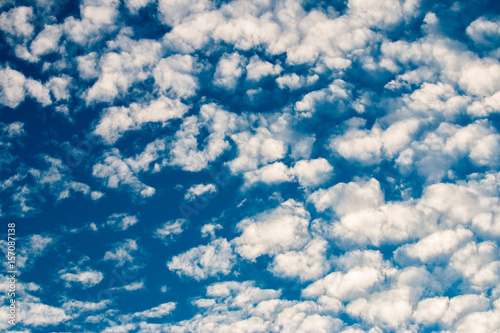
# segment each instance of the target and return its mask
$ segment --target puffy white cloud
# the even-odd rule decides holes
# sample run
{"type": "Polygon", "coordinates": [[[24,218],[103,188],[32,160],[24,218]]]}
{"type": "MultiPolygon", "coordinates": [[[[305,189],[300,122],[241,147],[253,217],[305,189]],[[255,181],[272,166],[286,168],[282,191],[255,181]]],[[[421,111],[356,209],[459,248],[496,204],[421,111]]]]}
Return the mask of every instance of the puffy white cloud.
{"type": "Polygon", "coordinates": [[[485,311],[475,312],[468,315],[462,320],[458,323],[456,328],[457,332],[461,333],[465,333],[472,330],[483,333],[492,332],[496,331],[500,329],[500,321],[499,319],[500,309],[497,299],[495,309],[489,311],[485,311]]]}
{"type": "Polygon", "coordinates": [[[18,309],[19,311],[17,320],[22,324],[36,327],[53,325],[57,325],[62,323],[70,319],[71,317],[67,315],[63,309],[62,309],[37,302],[30,302],[26,302],[18,309]]]}
{"type": "Polygon", "coordinates": [[[290,181],[292,178],[291,172],[285,164],[281,162],[276,162],[271,164],[270,164],[256,170],[247,172],[244,174],[245,182],[249,185],[257,182],[261,182],[267,184],[273,184],[285,182],[290,181]]]}
{"type": "Polygon", "coordinates": [[[26,81],[25,76],[21,73],[8,67],[4,68],[0,68],[0,85],[2,88],[0,94],[0,103],[7,106],[11,108],[16,108],[23,100],[24,102],[25,94],[24,85],[26,81]]]}
{"type": "Polygon", "coordinates": [[[276,255],[285,251],[300,249],[308,240],[310,236],[308,231],[309,221],[309,214],[305,209],[302,204],[292,200],[288,200],[276,208],[271,210],[243,220],[238,223],[237,228],[242,231],[241,236],[234,239],[236,250],[242,257],[252,260],[264,254],[276,255]]]}
{"type": "Polygon", "coordinates": [[[155,2],[152,0],[125,0],[125,4],[131,13],[136,14],[137,14],[139,10],[149,5],[149,4],[155,2]]]}
{"type": "Polygon", "coordinates": [[[63,32],[61,25],[46,25],[44,29],[39,33],[33,41],[30,46],[31,51],[34,56],[38,56],[45,55],[57,51],[58,45],[63,32]]]}
{"type": "Polygon", "coordinates": [[[88,288],[100,283],[103,278],[103,274],[101,272],[93,270],[80,271],[78,270],[74,273],[68,273],[70,272],[63,273],[67,270],[63,270],[61,275],[61,279],[69,282],[73,282],[80,283],[83,288],[88,288]]]}
{"type": "Polygon", "coordinates": [[[403,258],[416,259],[422,262],[431,262],[437,258],[448,255],[454,252],[458,247],[472,238],[473,234],[471,231],[463,228],[459,228],[455,230],[450,230],[438,231],[422,239],[416,243],[404,245],[397,250],[394,254],[395,258],[401,257],[403,258]]]}
{"type": "Polygon", "coordinates": [[[206,237],[210,236],[211,239],[215,239],[216,238],[215,231],[223,228],[222,225],[218,224],[214,224],[208,223],[210,224],[205,224],[201,229],[201,231],[202,237],[206,237]]]}
{"type": "Polygon", "coordinates": [[[196,58],[189,55],[173,55],[171,56],[160,60],[153,71],[155,82],[161,92],[166,92],[175,97],[187,98],[195,95],[199,85],[196,74],[200,73],[201,67],[196,58]]]}
{"type": "Polygon", "coordinates": [[[387,0],[379,1],[371,0],[367,1],[355,0],[350,0],[348,3],[350,14],[362,20],[367,25],[382,28],[386,28],[398,23],[404,18],[411,18],[411,16],[415,16],[418,6],[419,1],[406,1],[403,3],[393,0],[387,0]]]}
{"type": "Polygon", "coordinates": [[[97,63],[97,57],[98,57],[96,52],[90,52],[90,53],[80,56],[76,58],[78,71],[81,78],[86,80],[89,79],[98,78],[99,74],[97,63]]]}
{"type": "Polygon", "coordinates": [[[215,85],[228,90],[233,90],[236,86],[239,78],[243,72],[243,67],[245,60],[245,58],[237,53],[230,54],[226,54],[221,58],[217,64],[214,76],[214,83],[215,85]]]}
{"type": "Polygon", "coordinates": [[[179,166],[188,171],[199,171],[207,167],[208,163],[215,161],[225,150],[229,148],[229,141],[225,138],[238,129],[242,122],[236,114],[224,110],[214,104],[206,104],[201,107],[199,115],[185,118],[180,128],[176,133],[170,145],[170,165],[179,166]],[[201,127],[205,128],[209,131],[209,135],[201,142],[202,149],[199,149],[200,144],[197,137],[199,136],[201,127]]]}
{"type": "MultiPolygon", "coordinates": [[[[54,241],[52,237],[44,235],[35,234],[33,235],[24,237],[17,239],[21,245],[16,250],[16,266],[18,269],[22,269],[26,271],[30,270],[33,266],[36,260],[47,253],[54,241]]],[[[6,240],[0,240],[0,246],[3,252],[7,255],[8,244],[6,240]]]]}
{"type": "Polygon", "coordinates": [[[188,110],[187,106],[178,100],[174,100],[163,96],[146,104],[133,103],[128,107],[110,107],[105,110],[99,122],[96,126],[94,133],[102,137],[106,143],[111,144],[115,143],[126,131],[140,129],[143,125],[151,122],[164,124],[173,119],[182,117],[188,110]]]}
{"type": "Polygon", "coordinates": [[[311,113],[315,111],[316,106],[326,103],[332,103],[338,101],[348,100],[351,94],[345,81],[340,79],[336,79],[326,88],[320,90],[316,90],[308,93],[299,101],[295,105],[295,110],[306,113],[304,115],[310,116],[311,113]]]}
{"type": "Polygon", "coordinates": [[[164,303],[150,309],[139,312],[134,313],[130,315],[129,316],[133,318],[139,318],[143,319],[150,318],[160,318],[165,316],[169,314],[175,309],[176,305],[176,303],[172,302],[167,302],[169,303],[164,303]]]}
{"type": "Polygon", "coordinates": [[[379,124],[375,124],[371,130],[360,130],[353,127],[340,136],[332,138],[330,144],[330,148],[348,160],[353,160],[367,165],[378,164],[383,155],[390,158],[401,151],[409,145],[420,126],[420,122],[416,119],[408,119],[393,123],[384,131],[380,128],[379,124]]]}
{"type": "Polygon", "coordinates": [[[120,287],[118,287],[110,288],[113,290],[120,290],[133,291],[145,289],[144,282],[145,281],[141,280],[140,281],[127,284],[120,287]]]}
{"type": "Polygon", "coordinates": [[[466,32],[469,37],[477,44],[482,45],[491,45],[500,38],[500,20],[497,18],[493,20],[489,20],[483,16],[475,20],[467,27],[466,32]]]}
{"type": "Polygon", "coordinates": [[[472,286],[473,290],[483,290],[497,286],[500,281],[500,262],[498,253],[498,247],[496,243],[489,241],[478,243],[472,242],[468,244],[461,249],[454,253],[450,260],[449,266],[460,273],[464,278],[468,279],[472,286]]]}
{"type": "MultiPolygon", "coordinates": [[[[259,127],[254,135],[247,131],[239,132],[231,136],[232,140],[237,144],[238,150],[238,156],[232,160],[228,162],[228,166],[233,173],[239,173],[245,171],[256,169],[261,164],[266,164],[284,158],[287,151],[287,146],[283,140],[275,135],[266,128],[259,127]]],[[[284,168],[275,166],[274,168],[284,168]]]]}
{"type": "Polygon", "coordinates": [[[289,278],[293,278],[297,277],[302,281],[308,281],[316,279],[324,275],[329,269],[329,264],[326,259],[327,242],[322,239],[312,239],[301,251],[290,251],[277,254],[274,258],[270,268],[271,272],[278,276],[289,278]]]}
{"type": "Polygon", "coordinates": [[[109,52],[102,56],[99,62],[100,74],[98,80],[94,84],[86,93],[85,99],[88,105],[95,102],[111,102],[120,95],[125,94],[134,83],[143,81],[150,77],[152,68],[160,58],[161,50],[161,45],[156,41],[144,39],[137,41],[132,40],[127,36],[121,36],[109,46],[118,49],[117,52],[109,52]]]}
{"type": "Polygon", "coordinates": [[[131,254],[138,251],[138,246],[136,240],[128,239],[123,242],[116,244],[115,248],[111,251],[107,251],[104,256],[103,260],[108,261],[116,261],[115,265],[118,267],[124,266],[124,265],[133,263],[135,258],[131,254]]]}
{"type": "Polygon", "coordinates": [[[34,27],[30,21],[33,19],[33,7],[18,6],[13,8],[8,11],[3,12],[0,16],[0,30],[15,36],[27,38],[31,37],[34,31],[34,27]]]}
{"type": "Polygon", "coordinates": [[[348,252],[341,256],[333,259],[334,264],[340,270],[331,273],[321,279],[315,281],[302,291],[303,296],[309,298],[318,298],[318,300],[325,296],[343,301],[351,301],[367,295],[374,290],[378,286],[385,281],[386,275],[390,275],[392,272],[390,265],[382,260],[381,252],[371,251],[358,251],[348,252]]]}
{"type": "Polygon", "coordinates": [[[159,0],[158,9],[161,14],[161,18],[167,25],[171,26],[175,26],[182,22],[186,18],[197,13],[208,11],[212,9],[213,5],[210,1],[206,0],[199,0],[187,3],[183,1],[179,0],[159,0]]]}
{"type": "Polygon", "coordinates": [[[317,158],[319,159],[307,160],[301,160],[295,163],[293,168],[293,172],[298,179],[299,183],[303,186],[310,187],[314,187],[319,185],[327,181],[332,176],[333,168],[327,160],[323,158],[317,158]]]}
{"type": "Polygon", "coordinates": [[[289,90],[293,90],[301,88],[305,83],[305,81],[304,77],[299,77],[297,74],[293,73],[291,74],[286,74],[276,79],[276,81],[278,85],[281,89],[288,88],[289,90]]]}
{"type": "Polygon", "coordinates": [[[283,69],[279,64],[273,64],[267,61],[263,61],[257,56],[253,56],[249,61],[246,67],[246,79],[252,81],[258,81],[262,78],[267,76],[280,74],[283,69]]]}
{"type": "Polygon", "coordinates": [[[12,138],[21,136],[27,133],[25,132],[24,127],[24,123],[22,122],[16,121],[18,122],[13,122],[9,124],[6,124],[2,126],[2,131],[7,137],[12,138]]]}
{"type": "Polygon", "coordinates": [[[118,16],[119,16],[118,9],[120,2],[116,0],[104,1],[98,1],[91,0],[87,1],[83,1],[80,5],[80,13],[81,19],[76,19],[72,16],[66,18],[63,24],[65,33],[68,39],[83,46],[92,44],[100,40],[109,33],[116,29],[115,23],[118,16]]]}
{"type": "Polygon", "coordinates": [[[91,311],[97,311],[105,309],[110,305],[111,301],[109,300],[103,300],[99,302],[86,302],[75,300],[68,300],[70,301],[65,301],[62,306],[62,308],[66,311],[70,312],[74,312],[78,315],[80,312],[91,311]]]}
{"type": "Polygon", "coordinates": [[[236,257],[233,252],[231,245],[226,239],[219,238],[206,245],[201,245],[172,258],[167,264],[169,269],[176,272],[180,275],[184,275],[192,277],[198,280],[205,279],[211,276],[215,276],[220,274],[225,275],[229,274],[236,261],[236,257]]]}
{"type": "Polygon", "coordinates": [[[313,202],[317,210],[321,212],[329,208],[336,212],[337,215],[345,215],[349,213],[355,213],[363,210],[376,208],[381,205],[384,199],[383,194],[380,188],[380,183],[373,178],[367,181],[361,182],[340,183],[333,186],[328,189],[321,189],[311,194],[308,200],[313,202]]]}
{"type": "Polygon", "coordinates": [[[385,203],[379,182],[373,178],[367,181],[352,182],[347,184],[340,183],[327,189],[320,189],[309,196],[308,201],[312,201],[318,211],[322,212],[329,209],[337,219],[331,225],[327,225],[325,237],[336,239],[338,244],[347,247],[356,245],[371,244],[378,246],[382,244],[397,244],[414,237],[423,236],[436,229],[436,216],[428,214],[411,203],[403,202],[393,202],[385,203]]]}
{"type": "Polygon", "coordinates": [[[243,282],[227,281],[210,285],[207,289],[208,298],[195,300],[193,303],[201,309],[203,314],[178,323],[165,325],[162,329],[176,331],[203,331],[207,330],[214,331],[248,331],[252,332],[259,331],[302,332],[322,332],[339,331],[342,324],[341,320],[330,317],[331,309],[318,305],[313,302],[304,302],[290,301],[279,299],[281,292],[273,289],[262,289],[254,286],[254,282],[248,281],[243,282]]]}
{"type": "Polygon", "coordinates": [[[115,213],[108,217],[106,224],[118,229],[125,230],[134,225],[138,222],[138,220],[137,216],[126,214],[128,213],[115,213]]]}
{"type": "Polygon", "coordinates": [[[155,236],[163,241],[167,244],[173,240],[174,238],[182,233],[186,227],[187,223],[187,220],[181,219],[175,219],[177,220],[165,222],[165,223],[155,231],[155,236]]]}
{"type": "Polygon", "coordinates": [[[92,176],[105,180],[105,185],[109,188],[130,187],[135,192],[144,197],[149,197],[155,194],[155,189],[142,183],[136,176],[139,172],[148,171],[151,163],[160,157],[160,152],[164,150],[165,146],[164,142],[159,139],[147,145],[144,151],[134,157],[123,159],[119,151],[114,148],[104,153],[102,161],[97,163],[93,166],[92,176]]]}
{"type": "Polygon", "coordinates": [[[187,191],[184,197],[185,200],[191,201],[197,198],[197,197],[204,196],[208,194],[209,196],[217,192],[217,187],[213,184],[199,184],[191,186],[187,191]]]}
{"type": "Polygon", "coordinates": [[[489,307],[489,301],[484,295],[466,294],[451,298],[445,297],[440,297],[426,298],[419,302],[417,307],[413,314],[413,318],[418,322],[428,325],[432,325],[438,323],[448,328],[454,326],[452,325],[467,317],[468,314],[478,311],[486,311],[489,307]]]}

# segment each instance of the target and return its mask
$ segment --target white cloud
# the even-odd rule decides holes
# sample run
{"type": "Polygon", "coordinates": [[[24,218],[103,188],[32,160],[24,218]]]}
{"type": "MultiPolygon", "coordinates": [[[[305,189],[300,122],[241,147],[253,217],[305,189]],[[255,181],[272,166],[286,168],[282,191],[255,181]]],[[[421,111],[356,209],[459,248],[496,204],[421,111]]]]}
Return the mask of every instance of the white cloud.
{"type": "Polygon", "coordinates": [[[145,289],[144,282],[142,279],[141,281],[135,282],[130,283],[122,286],[118,287],[111,288],[111,290],[120,290],[133,291],[145,289]]]}
{"type": "Polygon", "coordinates": [[[298,179],[299,183],[303,186],[308,187],[314,187],[319,185],[328,181],[332,174],[333,168],[327,160],[323,158],[317,158],[319,159],[305,160],[301,160],[296,162],[292,170],[298,179]]]}
{"type": "Polygon", "coordinates": [[[191,201],[201,196],[209,195],[213,194],[217,192],[217,187],[213,184],[199,184],[191,186],[187,191],[184,197],[185,200],[191,201]]]}
{"type": "Polygon", "coordinates": [[[287,151],[287,147],[281,138],[276,138],[268,129],[261,127],[257,129],[255,135],[247,131],[239,132],[231,136],[232,140],[238,145],[238,156],[227,164],[233,173],[239,173],[243,171],[254,170],[261,164],[265,164],[284,158],[287,151]]]}
{"type": "Polygon", "coordinates": [[[3,12],[0,16],[0,30],[15,36],[27,38],[31,37],[34,31],[34,28],[30,21],[33,19],[33,7],[18,6],[13,8],[8,11],[3,12]]]}
{"type": "Polygon", "coordinates": [[[113,251],[107,251],[104,256],[103,260],[108,261],[116,261],[115,265],[118,267],[124,266],[124,265],[133,263],[135,258],[131,255],[138,251],[138,246],[136,240],[128,239],[123,242],[116,244],[113,251]]]}
{"type": "Polygon", "coordinates": [[[97,69],[97,52],[92,52],[87,54],[80,56],[76,58],[78,71],[81,78],[86,80],[96,78],[100,75],[97,69]]]}
{"type": "Polygon", "coordinates": [[[110,45],[122,51],[120,52],[109,52],[102,56],[99,61],[100,74],[98,80],[94,84],[87,92],[85,98],[87,104],[98,102],[111,102],[116,98],[126,93],[134,83],[143,81],[150,77],[152,68],[160,58],[161,46],[158,42],[145,39],[135,41],[126,36],[121,36],[110,45]]]}
{"type": "Polygon", "coordinates": [[[216,238],[215,231],[218,230],[223,229],[222,225],[218,224],[214,224],[208,223],[210,224],[205,224],[201,229],[201,233],[203,238],[210,236],[210,237],[212,240],[216,238]]]}
{"type": "Polygon", "coordinates": [[[199,86],[198,80],[196,76],[201,70],[201,65],[197,63],[197,58],[187,55],[173,55],[169,57],[161,59],[153,70],[155,82],[161,92],[166,92],[175,97],[185,98],[194,96],[199,86]]]}
{"type": "Polygon", "coordinates": [[[395,252],[394,257],[397,258],[401,257],[403,258],[416,259],[422,262],[431,262],[438,257],[449,255],[458,249],[458,247],[472,238],[473,234],[472,232],[463,228],[459,228],[455,230],[445,230],[436,232],[422,239],[418,242],[414,244],[408,244],[401,247],[395,252]]]}
{"type": "Polygon", "coordinates": [[[18,321],[26,325],[37,327],[42,326],[57,325],[62,323],[72,318],[66,314],[64,310],[59,308],[36,302],[25,302],[19,309],[18,317],[18,321]]]}
{"type": "Polygon", "coordinates": [[[327,242],[322,239],[312,239],[301,251],[290,251],[277,254],[274,258],[270,268],[274,275],[287,278],[294,278],[298,277],[301,281],[308,281],[317,279],[322,276],[329,270],[329,263],[326,259],[327,242]]]}
{"type": "Polygon", "coordinates": [[[154,161],[159,158],[159,152],[163,151],[165,146],[163,141],[158,139],[148,145],[142,153],[130,158],[123,159],[119,151],[114,148],[104,153],[102,161],[97,163],[93,166],[92,176],[105,180],[105,185],[109,188],[117,188],[122,187],[131,188],[136,193],[143,197],[150,197],[155,194],[155,189],[142,183],[137,177],[137,173],[149,170],[149,165],[154,161]]]}
{"type": "Polygon", "coordinates": [[[137,14],[139,10],[147,6],[151,3],[154,3],[154,0],[125,0],[125,4],[126,6],[132,14],[137,14]]]}
{"type": "Polygon", "coordinates": [[[205,279],[211,276],[222,275],[226,275],[230,273],[232,268],[236,262],[236,257],[230,244],[226,239],[219,238],[206,245],[200,245],[172,258],[167,264],[169,270],[177,272],[180,276],[184,275],[192,277],[198,280],[205,279]]]}
{"type": "Polygon", "coordinates": [[[245,60],[245,58],[237,53],[230,54],[225,54],[219,61],[216,67],[214,78],[214,85],[224,88],[228,90],[233,90],[236,86],[239,78],[243,72],[243,67],[245,60]]]}
{"type": "MultiPolygon", "coordinates": [[[[75,273],[63,273],[60,277],[64,280],[69,282],[73,282],[80,283],[83,288],[88,288],[100,283],[103,278],[103,274],[101,272],[93,270],[89,270],[85,271],[78,271],[75,273]]],[[[65,272],[66,270],[62,271],[65,272]]]]}
{"type": "Polygon", "coordinates": [[[135,313],[129,316],[143,319],[150,318],[160,318],[165,316],[169,314],[175,309],[176,305],[176,303],[172,302],[167,302],[169,303],[164,303],[150,309],[135,313]]]}
{"type": "Polygon", "coordinates": [[[305,84],[305,80],[304,77],[299,77],[297,74],[293,73],[291,74],[286,74],[276,79],[276,81],[278,85],[281,89],[287,88],[290,90],[294,90],[299,89],[305,84]]]}
{"type": "Polygon", "coordinates": [[[0,85],[2,88],[0,94],[0,103],[1,103],[11,108],[16,108],[23,100],[24,102],[25,94],[24,85],[26,81],[25,76],[21,73],[8,67],[4,68],[0,68],[0,85]]]}
{"type": "Polygon", "coordinates": [[[119,14],[118,9],[120,2],[116,0],[111,0],[107,1],[83,1],[80,5],[80,13],[81,19],[76,19],[72,16],[66,18],[63,24],[65,33],[68,39],[75,43],[79,44],[83,46],[93,44],[101,39],[116,29],[115,22],[119,14]]]}
{"type": "Polygon", "coordinates": [[[493,45],[500,37],[500,20],[497,18],[493,20],[489,20],[484,16],[478,18],[469,25],[466,30],[467,35],[477,44],[482,45],[493,45]]]}
{"type": "Polygon", "coordinates": [[[252,81],[258,81],[262,78],[267,76],[280,74],[283,69],[279,64],[273,64],[267,61],[263,61],[257,56],[253,56],[249,61],[246,67],[246,73],[247,71],[246,79],[252,81]]]}
{"type": "Polygon", "coordinates": [[[25,130],[24,129],[24,123],[22,122],[16,121],[18,122],[13,122],[9,124],[6,124],[2,126],[2,131],[8,138],[12,138],[21,136],[26,134],[25,130]]]}
{"type": "Polygon", "coordinates": [[[392,272],[390,265],[383,261],[381,253],[373,251],[358,251],[348,252],[341,256],[333,259],[333,264],[339,270],[329,274],[323,278],[315,281],[306,288],[302,290],[302,296],[309,298],[320,298],[325,296],[343,301],[351,301],[361,297],[365,297],[375,290],[385,281],[386,275],[390,275],[392,272]]]}
{"type": "Polygon", "coordinates": [[[450,299],[447,297],[440,297],[426,298],[419,302],[417,307],[413,314],[416,321],[428,325],[439,323],[449,328],[451,327],[469,314],[478,311],[486,311],[489,307],[489,302],[485,296],[482,295],[467,294],[454,297],[450,299]]]}
{"type": "Polygon", "coordinates": [[[112,302],[109,300],[103,300],[99,302],[86,302],[75,300],[68,300],[70,301],[65,301],[62,307],[65,311],[72,312],[76,312],[74,313],[79,314],[80,312],[91,311],[97,311],[106,309],[110,304],[112,302]]]}
{"type": "Polygon", "coordinates": [[[184,170],[193,172],[202,170],[207,167],[208,163],[215,161],[223,152],[229,148],[229,142],[226,137],[235,131],[243,122],[235,114],[224,110],[214,104],[206,104],[201,107],[199,115],[185,118],[180,128],[175,134],[174,140],[170,143],[170,165],[179,166],[184,170]],[[208,137],[204,138],[200,145],[198,137],[202,127],[207,129],[209,133],[208,137]],[[199,146],[204,147],[199,150],[199,146]]]}
{"type": "Polygon", "coordinates": [[[207,0],[200,0],[194,1],[187,3],[183,1],[177,0],[159,0],[158,7],[162,19],[167,25],[171,26],[175,26],[182,22],[186,18],[192,15],[203,12],[208,11],[212,8],[213,4],[207,0]]]}
{"type": "Polygon", "coordinates": [[[126,213],[115,213],[108,217],[106,224],[118,229],[125,230],[134,225],[138,222],[138,220],[137,216],[130,215],[126,213]]]}
{"type": "Polygon", "coordinates": [[[57,51],[58,47],[59,41],[62,35],[62,27],[59,25],[46,25],[43,30],[39,33],[33,41],[30,46],[31,53],[35,56],[39,56],[44,55],[57,51]]]}
{"type": "MultiPolygon", "coordinates": [[[[28,236],[21,238],[17,239],[21,245],[16,250],[16,267],[23,270],[27,271],[31,269],[37,259],[47,253],[54,241],[52,237],[44,235],[34,234],[35,235],[28,236]]],[[[7,256],[7,252],[8,244],[6,240],[0,240],[0,246],[7,256]]]]}
{"type": "Polygon", "coordinates": [[[306,244],[310,236],[308,232],[309,220],[309,214],[305,209],[302,204],[292,200],[288,200],[276,208],[241,221],[236,226],[242,233],[240,237],[234,239],[236,250],[241,256],[247,259],[254,260],[258,257],[265,254],[274,255],[290,250],[295,250],[299,249],[306,244]]]}
{"type": "Polygon", "coordinates": [[[275,184],[290,181],[292,178],[292,173],[284,163],[280,162],[276,162],[265,166],[254,171],[245,172],[244,176],[246,184],[250,185],[255,183],[260,182],[267,184],[275,184]]]}
{"type": "Polygon", "coordinates": [[[156,229],[155,233],[155,237],[159,238],[167,244],[171,242],[174,238],[182,233],[185,229],[187,224],[187,220],[181,219],[175,219],[177,220],[165,222],[160,228],[156,229]]]}

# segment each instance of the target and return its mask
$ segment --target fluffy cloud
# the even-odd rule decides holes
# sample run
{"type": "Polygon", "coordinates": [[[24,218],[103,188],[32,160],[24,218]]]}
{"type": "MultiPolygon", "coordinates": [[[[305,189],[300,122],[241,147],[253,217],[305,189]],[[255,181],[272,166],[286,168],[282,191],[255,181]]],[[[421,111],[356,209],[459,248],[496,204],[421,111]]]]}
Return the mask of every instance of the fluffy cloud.
{"type": "Polygon", "coordinates": [[[116,244],[115,248],[111,251],[107,251],[104,256],[103,260],[108,261],[115,261],[118,268],[127,264],[128,265],[133,263],[135,258],[131,255],[138,251],[138,246],[136,240],[128,239],[123,242],[116,244]]]}
{"type": "Polygon", "coordinates": [[[155,237],[159,238],[167,244],[174,240],[176,236],[180,235],[185,229],[187,224],[187,220],[181,219],[177,219],[177,220],[165,222],[160,228],[156,229],[155,233],[155,237]]]}
{"type": "Polygon", "coordinates": [[[30,21],[33,19],[33,7],[18,6],[13,8],[8,11],[3,12],[0,16],[0,30],[12,35],[26,38],[31,37],[34,31],[34,27],[30,21]]]}
{"type": "Polygon", "coordinates": [[[107,220],[106,224],[118,229],[125,230],[134,225],[138,222],[138,220],[137,216],[129,215],[125,213],[113,213],[107,220]]]}
{"type": "Polygon", "coordinates": [[[172,258],[172,260],[167,263],[169,269],[176,272],[180,275],[184,275],[192,277],[198,280],[205,279],[210,276],[223,275],[229,274],[236,260],[233,250],[229,242],[225,239],[219,238],[206,245],[201,245],[191,249],[186,252],[172,258]]]}
{"type": "Polygon", "coordinates": [[[166,144],[161,140],[156,140],[148,145],[142,153],[130,158],[123,159],[119,151],[114,148],[104,154],[104,159],[93,166],[92,176],[105,180],[105,185],[109,188],[118,188],[123,186],[132,188],[133,191],[144,197],[149,197],[155,194],[155,189],[142,183],[136,176],[139,173],[148,170],[151,163],[160,157],[160,152],[164,150],[166,144]]]}
{"type": "Polygon", "coordinates": [[[145,40],[135,41],[126,36],[122,36],[110,45],[118,51],[116,52],[109,52],[102,56],[99,61],[99,66],[100,72],[98,80],[94,84],[86,93],[86,101],[88,105],[95,102],[110,102],[121,95],[126,93],[134,83],[143,81],[151,76],[151,69],[158,61],[160,57],[161,46],[157,41],[145,40]]]}
{"type": "Polygon", "coordinates": [[[236,251],[243,257],[247,259],[254,260],[258,257],[265,254],[275,255],[284,251],[289,250],[300,249],[307,241],[309,237],[308,229],[309,223],[309,213],[304,209],[303,205],[293,200],[290,200],[283,203],[275,209],[262,213],[254,217],[242,220],[238,223],[237,227],[243,234],[234,240],[236,247],[236,251]]]}
{"type": "Polygon", "coordinates": [[[157,85],[160,91],[164,91],[175,97],[187,98],[195,95],[199,86],[197,77],[196,76],[202,67],[197,63],[197,59],[189,55],[174,55],[167,58],[161,59],[153,70],[156,85],[157,85]]]}
{"type": "Polygon", "coordinates": [[[245,60],[242,56],[237,53],[234,53],[223,56],[218,63],[216,69],[214,76],[214,83],[215,85],[228,90],[232,90],[236,87],[238,79],[242,75],[243,71],[242,68],[245,60]]]}
{"type": "Polygon", "coordinates": [[[186,200],[191,201],[201,196],[213,194],[217,192],[217,187],[213,184],[196,184],[198,185],[194,185],[187,190],[185,195],[184,198],[186,200]]]}
{"type": "Polygon", "coordinates": [[[207,167],[208,163],[215,161],[225,150],[229,148],[229,143],[226,137],[236,130],[242,122],[235,114],[224,110],[214,104],[208,104],[201,107],[199,116],[192,116],[185,118],[180,128],[175,134],[175,141],[172,142],[170,148],[170,159],[169,164],[182,167],[182,169],[189,171],[199,171],[207,167]],[[206,128],[209,132],[209,136],[202,140],[202,149],[199,149],[198,137],[200,134],[200,127],[206,128]]]}
{"type": "Polygon", "coordinates": [[[60,277],[64,280],[70,282],[75,282],[81,284],[83,288],[88,288],[100,283],[103,278],[103,274],[101,272],[93,270],[89,270],[85,271],[78,271],[75,273],[63,273],[60,277]]]}

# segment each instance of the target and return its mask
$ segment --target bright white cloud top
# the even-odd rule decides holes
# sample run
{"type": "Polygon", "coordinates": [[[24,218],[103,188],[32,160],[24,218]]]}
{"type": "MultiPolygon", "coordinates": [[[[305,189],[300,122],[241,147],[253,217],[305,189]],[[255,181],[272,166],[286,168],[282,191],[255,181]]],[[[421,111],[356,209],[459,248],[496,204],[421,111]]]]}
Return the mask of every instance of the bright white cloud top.
{"type": "MultiPolygon", "coordinates": [[[[0,330],[16,332],[77,331],[106,332],[500,332],[500,8],[495,1],[324,1],[288,0],[250,1],[105,0],[51,1],[0,2],[0,220],[16,224],[18,281],[16,298],[18,309],[15,327],[8,322],[9,296],[3,287],[0,330]]],[[[2,238],[0,249],[8,251],[7,237],[2,238]]]]}

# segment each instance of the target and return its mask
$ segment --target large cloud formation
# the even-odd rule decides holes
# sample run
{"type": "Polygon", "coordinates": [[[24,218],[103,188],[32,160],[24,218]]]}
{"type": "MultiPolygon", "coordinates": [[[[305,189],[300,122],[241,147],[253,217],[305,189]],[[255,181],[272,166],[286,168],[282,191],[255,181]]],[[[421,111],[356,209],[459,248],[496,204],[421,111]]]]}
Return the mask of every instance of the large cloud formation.
{"type": "MultiPolygon", "coordinates": [[[[359,0],[335,1],[279,0],[254,1],[82,0],[77,3],[49,1],[0,2],[1,63],[0,68],[0,219],[18,222],[18,318],[14,329],[7,321],[7,310],[0,313],[0,330],[27,331],[184,332],[500,332],[500,122],[500,10],[494,1],[465,1],[434,3],[418,0],[359,0]]],[[[8,304],[7,291],[3,287],[2,304],[8,304]]],[[[0,248],[6,252],[8,243],[2,238],[0,248]]]]}

